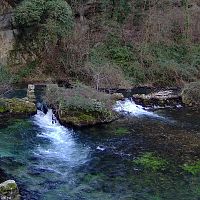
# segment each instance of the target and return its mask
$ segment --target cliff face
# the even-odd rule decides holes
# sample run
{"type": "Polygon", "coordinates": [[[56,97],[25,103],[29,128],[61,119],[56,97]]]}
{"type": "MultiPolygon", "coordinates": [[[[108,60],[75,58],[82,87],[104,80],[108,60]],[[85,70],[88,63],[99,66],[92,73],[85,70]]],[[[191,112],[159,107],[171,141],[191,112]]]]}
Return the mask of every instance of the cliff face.
{"type": "Polygon", "coordinates": [[[14,35],[16,34],[17,30],[13,28],[12,24],[13,18],[13,9],[11,5],[6,2],[2,1],[1,3],[0,1],[0,64],[6,64],[8,60],[9,55],[9,51],[13,49],[13,46],[15,39],[14,35]]]}

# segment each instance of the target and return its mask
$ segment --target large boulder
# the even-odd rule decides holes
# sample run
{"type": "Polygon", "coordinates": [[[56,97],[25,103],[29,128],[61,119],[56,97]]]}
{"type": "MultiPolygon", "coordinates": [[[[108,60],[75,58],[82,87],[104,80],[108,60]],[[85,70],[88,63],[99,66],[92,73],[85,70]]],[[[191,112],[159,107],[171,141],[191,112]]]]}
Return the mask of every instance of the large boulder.
{"type": "Polygon", "coordinates": [[[20,200],[19,190],[17,185],[15,181],[13,180],[10,180],[6,181],[0,184],[0,199],[3,200],[20,200]]]}
{"type": "Polygon", "coordinates": [[[15,98],[12,99],[0,98],[0,114],[8,113],[18,115],[32,115],[36,113],[37,111],[36,109],[36,105],[34,103],[30,102],[25,99],[21,99],[15,98]]]}
{"type": "Polygon", "coordinates": [[[82,84],[77,84],[72,87],[67,89],[65,88],[61,88],[56,85],[48,85],[45,96],[45,99],[48,105],[53,108],[62,125],[71,125],[79,127],[88,126],[94,125],[102,123],[108,123],[118,118],[118,114],[114,112],[112,108],[115,101],[111,99],[111,95],[101,92],[97,91],[94,89],[82,84]]]}
{"type": "Polygon", "coordinates": [[[108,123],[113,121],[117,119],[118,117],[118,115],[117,114],[110,110],[106,110],[102,112],[95,111],[93,112],[88,111],[84,110],[62,109],[59,112],[59,119],[62,124],[65,125],[69,124],[77,127],[81,127],[94,125],[104,123],[108,123]]]}
{"type": "Polygon", "coordinates": [[[186,85],[185,86],[182,91],[181,96],[182,94],[182,100],[185,105],[190,106],[199,106],[200,104],[200,81],[196,82],[193,82],[186,85]]]}

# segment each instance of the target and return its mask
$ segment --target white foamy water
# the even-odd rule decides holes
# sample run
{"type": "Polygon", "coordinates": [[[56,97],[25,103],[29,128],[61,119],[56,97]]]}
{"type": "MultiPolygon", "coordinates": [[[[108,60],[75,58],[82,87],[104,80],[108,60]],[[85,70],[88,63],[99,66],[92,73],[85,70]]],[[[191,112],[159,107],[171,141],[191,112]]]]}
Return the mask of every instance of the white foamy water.
{"type": "Polygon", "coordinates": [[[114,107],[114,109],[115,111],[123,113],[127,115],[138,116],[142,116],[142,115],[159,118],[163,118],[163,117],[156,114],[152,112],[145,110],[145,108],[139,105],[136,105],[134,101],[129,99],[127,99],[123,101],[118,101],[114,107]]]}
{"type": "Polygon", "coordinates": [[[39,111],[37,113],[34,117],[34,123],[38,126],[40,127],[41,131],[37,136],[43,138],[47,140],[47,144],[43,144],[37,147],[37,148],[34,153],[38,156],[45,157],[45,159],[51,159],[55,161],[53,162],[63,162],[67,163],[67,165],[72,167],[83,163],[86,162],[87,158],[89,154],[89,148],[86,147],[76,141],[74,135],[73,131],[68,129],[61,125],[60,125],[58,121],[56,120],[56,124],[52,122],[52,116],[56,119],[53,114],[51,109],[49,109],[46,115],[43,112],[39,111]]]}

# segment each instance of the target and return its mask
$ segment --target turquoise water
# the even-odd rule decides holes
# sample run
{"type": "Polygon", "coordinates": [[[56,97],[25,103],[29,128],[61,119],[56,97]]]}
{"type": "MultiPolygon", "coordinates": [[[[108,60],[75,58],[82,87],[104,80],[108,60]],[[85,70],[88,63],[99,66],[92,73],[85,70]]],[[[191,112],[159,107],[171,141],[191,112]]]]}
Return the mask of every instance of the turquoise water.
{"type": "MultiPolygon", "coordinates": [[[[50,109],[46,116],[40,110],[34,117],[18,119],[1,118],[0,125],[0,167],[6,174],[8,178],[16,180],[20,190],[23,199],[48,200],[53,200],[57,199],[62,200],[114,200],[118,199],[123,200],[200,200],[200,175],[193,176],[184,172],[180,166],[187,157],[198,158],[199,148],[196,148],[196,152],[188,152],[188,148],[181,143],[175,142],[171,142],[183,135],[197,139],[200,131],[200,116],[198,112],[184,109],[177,109],[159,110],[155,112],[148,113],[141,111],[140,108],[132,108],[131,113],[125,113],[125,117],[110,124],[78,130],[74,130],[62,126],[58,123],[52,124],[51,120],[52,114],[50,109]],[[167,159],[169,164],[165,170],[153,171],[134,164],[133,161],[144,152],[153,152],[163,158],[167,159]],[[163,135],[168,135],[171,137],[167,141],[163,135]]],[[[187,142],[183,141],[184,145],[189,145],[187,142]]]]}

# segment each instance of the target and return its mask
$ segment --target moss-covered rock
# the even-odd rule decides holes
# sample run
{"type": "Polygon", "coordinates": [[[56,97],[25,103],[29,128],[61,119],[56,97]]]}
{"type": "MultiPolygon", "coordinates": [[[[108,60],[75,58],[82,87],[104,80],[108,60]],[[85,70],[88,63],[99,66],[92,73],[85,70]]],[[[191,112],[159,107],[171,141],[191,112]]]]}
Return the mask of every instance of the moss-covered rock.
{"type": "Polygon", "coordinates": [[[121,136],[128,134],[130,131],[126,128],[124,127],[120,127],[116,129],[115,132],[116,135],[121,136]]]}
{"type": "Polygon", "coordinates": [[[5,199],[16,200],[20,200],[19,190],[15,181],[13,180],[10,180],[6,181],[0,184],[0,199],[4,199],[7,200],[5,199]]]}
{"type": "Polygon", "coordinates": [[[156,171],[164,169],[168,163],[167,161],[154,155],[153,153],[148,152],[146,153],[140,157],[133,161],[133,163],[140,165],[141,165],[145,168],[149,169],[153,171],[156,171]]]}
{"type": "Polygon", "coordinates": [[[196,82],[193,82],[189,84],[185,85],[185,86],[182,91],[182,100],[185,105],[192,106],[199,106],[200,104],[200,81],[196,82]]]}
{"type": "Polygon", "coordinates": [[[35,104],[25,100],[26,99],[20,99],[16,98],[10,99],[1,98],[0,101],[0,114],[7,113],[21,115],[31,115],[36,113],[36,108],[35,104]]]}
{"type": "Polygon", "coordinates": [[[113,111],[113,105],[115,102],[111,97],[111,95],[101,92],[97,91],[92,88],[82,84],[76,84],[71,88],[60,88],[56,85],[49,85],[46,90],[45,99],[48,105],[56,110],[59,119],[61,124],[65,125],[69,124],[71,125],[80,127],[94,125],[102,123],[108,123],[118,118],[118,114],[113,111]]]}
{"type": "Polygon", "coordinates": [[[191,164],[187,163],[182,166],[182,168],[184,171],[193,175],[197,175],[200,174],[200,160],[198,161],[197,161],[194,163],[189,163],[191,164]]]}
{"type": "Polygon", "coordinates": [[[102,123],[108,123],[116,119],[117,119],[118,115],[115,113],[109,110],[105,110],[104,112],[100,112],[96,111],[90,112],[84,110],[62,109],[61,111],[60,109],[59,116],[60,122],[63,124],[70,124],[74,126],[80,127],[94,125],[102,123]]]}

